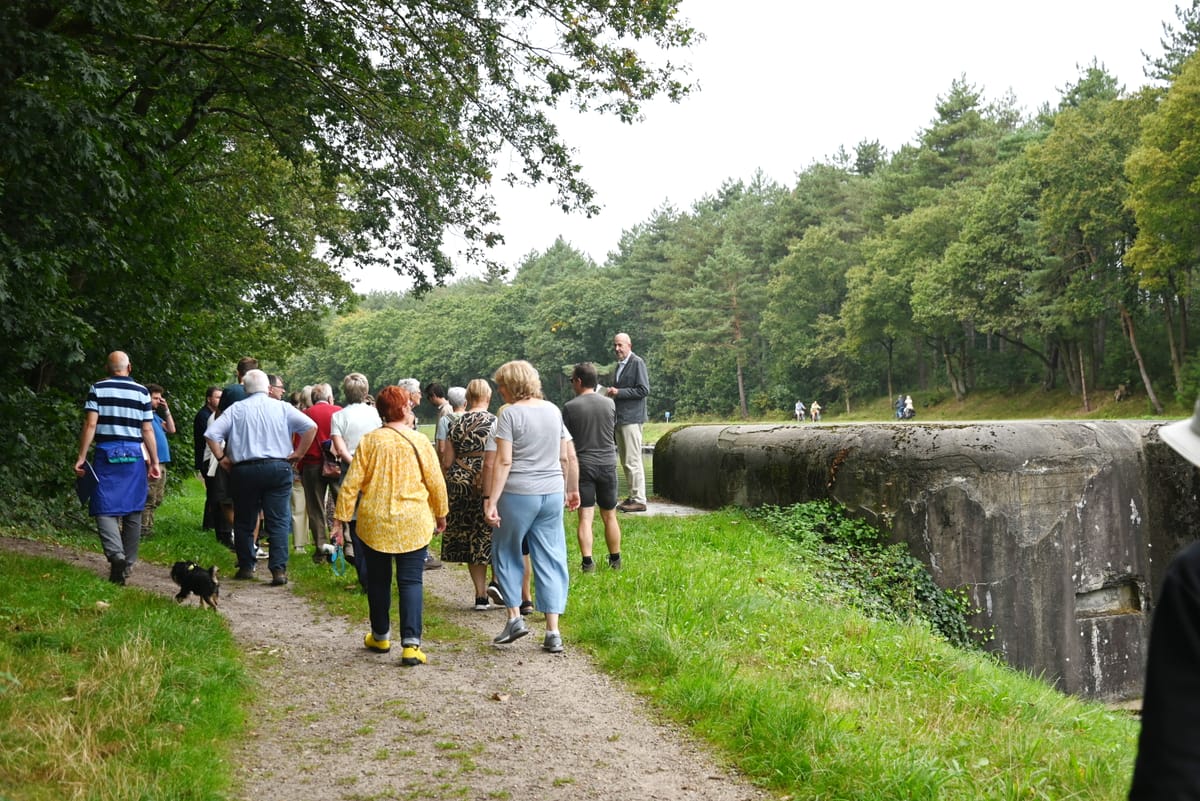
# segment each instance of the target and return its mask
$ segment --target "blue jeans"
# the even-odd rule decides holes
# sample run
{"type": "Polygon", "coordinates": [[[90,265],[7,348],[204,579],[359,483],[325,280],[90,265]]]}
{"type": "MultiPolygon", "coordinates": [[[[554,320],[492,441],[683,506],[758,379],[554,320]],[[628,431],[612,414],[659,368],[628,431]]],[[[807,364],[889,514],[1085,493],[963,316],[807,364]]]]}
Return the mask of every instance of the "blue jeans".
{"type": "Polygon", "coordinates": [[[391,584],[393,561],[395,564],[401,638],[402,645],[419,645],[421,640],[423,612],[423,585],[424,565],[427,552],[427,547],[404,553],[387,553],[374,550],[359,539],[355,544],[356,550],[361,549],[360,559],[364,559],[366,568],[366,585],[372,634],[376,640],[390,639],[391,630],[390,621],[391,584]]]}
{"type": "Polygon", "coordinates": [[[234,529],[235,547],[239,569],[253,569],[256,564],[254,534],[260,509],[263,515],[263,529],[269,540],[269,553],[268,566],[273,571],[286,569],[289,555],[290,505],[293,471],[291,465],[284,459],[250,460],[234,465],[230,477],[231,492],[234,503],[234,529]]]}
{"type": "Polygon", "coordinates": [[[493,530],[492,559],[494,577],[509,604],[515,606],[515,600],[521,598],[521,585],[524,569],[521,544],[527,542],[536,584],[536,608],[544,613],[564,613],[566,608],[569,585],[563,517],[564,495],[560,492],[544,495],[520,495],[505,493],[500,496],[497,507],[501,520],[501,526],[493,530]]]}

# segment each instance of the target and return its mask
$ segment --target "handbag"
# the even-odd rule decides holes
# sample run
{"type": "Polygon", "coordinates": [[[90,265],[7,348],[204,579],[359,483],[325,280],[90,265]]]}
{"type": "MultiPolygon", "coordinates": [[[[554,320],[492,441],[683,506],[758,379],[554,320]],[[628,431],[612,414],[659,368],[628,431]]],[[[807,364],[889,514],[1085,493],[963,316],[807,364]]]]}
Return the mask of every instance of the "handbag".
{"type": "Polygon", "coordinates": [[[323,478],[339,478],[342,474],[342,469],[340,464],[332,452],[332,440],[326,440],[321,443],[322,458],[321,473],[323,478]]]}

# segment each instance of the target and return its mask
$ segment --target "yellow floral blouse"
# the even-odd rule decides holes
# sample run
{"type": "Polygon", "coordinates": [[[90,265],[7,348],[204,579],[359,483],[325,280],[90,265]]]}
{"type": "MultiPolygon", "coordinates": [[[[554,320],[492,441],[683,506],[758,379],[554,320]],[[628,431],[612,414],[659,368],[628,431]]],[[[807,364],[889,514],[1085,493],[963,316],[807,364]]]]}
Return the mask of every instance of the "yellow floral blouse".
{"type": "Polygon", "coordinates": [[[438,458],[429,439],[416,431],[399,431],[385,425],[365,435],[360,441],[339,492],[335,512],[337,520],[347,521],[353,518],[357,499],[357,536],[371,548],[384,553],[407,553],[428,545],[436,526],[436,518],[448,515],[448,497],[438,458]]]}

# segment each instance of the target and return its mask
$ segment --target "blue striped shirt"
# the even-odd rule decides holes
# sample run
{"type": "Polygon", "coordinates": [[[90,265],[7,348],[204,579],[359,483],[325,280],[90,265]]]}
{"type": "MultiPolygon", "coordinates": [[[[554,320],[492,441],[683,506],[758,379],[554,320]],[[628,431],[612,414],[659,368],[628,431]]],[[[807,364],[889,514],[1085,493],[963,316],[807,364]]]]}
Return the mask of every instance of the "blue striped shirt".
{"type": "Polygon", "coordinates": [[[142,442],[142,423],[151,421],[153,413],[149,393],[146,388],[127,376],[115,376],[99,381],[90,388],[84,407],[85,412],[96,412],[98,417],[95,442],[118,441],[142,442]]]}

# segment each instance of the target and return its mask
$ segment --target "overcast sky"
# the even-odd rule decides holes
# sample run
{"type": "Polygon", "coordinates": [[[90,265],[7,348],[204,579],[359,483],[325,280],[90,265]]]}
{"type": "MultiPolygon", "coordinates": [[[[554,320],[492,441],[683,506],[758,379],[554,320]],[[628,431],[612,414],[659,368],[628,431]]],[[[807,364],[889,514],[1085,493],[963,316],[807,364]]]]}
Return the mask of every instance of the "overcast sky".
{"type": "MultiPolygon", "coordinates": [[[[645,106],[646,120],[631,126],[595,117],[560,116],[559,127],[583,164],[583,175],[596,189],[602,213],[594,219],[565,215],[553,205],[550,191],[500,188],[496,197],[507,244],[496,252],[500,260],[514,268],[526,254],[547,249],[559,235],[601,264],[617,244],[622,232],[644,221],[666,201],[682,211],[729,179],[750,179],[758,169],[787,187],[803,169],[863,140],[877,140],[890,152],[915,139],[934,117],[934,104],[960,75],[994,101],[1011,91],[1027,113],[1058,101],[1061,92],[1095,58],[1130,91],[1145,84],[1143,53],[1160,56],[1163,21],[1177,25],[1174,0],[1039,0],[981,3],[968,0],[850,0],[838,4],[798,0],[684,0],[681,13],[707,37],[687,54],[674,54],[671,60],[688,62],[700,90],[679,104],[655,103],[645,106]]],[[[348,276],[360,291],[408,289],[393,273],[352,270],[348,276]]]]}

